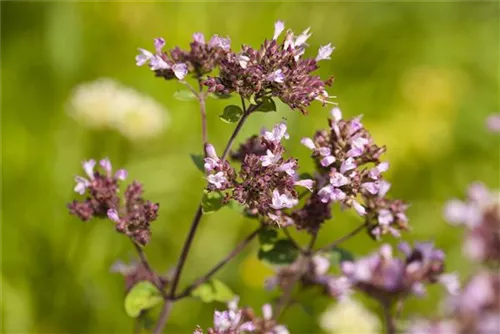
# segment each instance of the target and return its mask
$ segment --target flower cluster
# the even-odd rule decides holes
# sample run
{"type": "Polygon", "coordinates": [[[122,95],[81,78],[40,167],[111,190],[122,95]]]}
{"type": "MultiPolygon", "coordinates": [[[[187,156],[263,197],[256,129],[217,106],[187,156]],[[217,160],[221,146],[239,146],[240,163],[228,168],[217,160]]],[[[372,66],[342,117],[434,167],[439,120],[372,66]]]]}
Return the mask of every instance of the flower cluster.
{"type": "Polygon", "coordinates": [[[400,243],[399,248],[406,257],[402,259],[393,257],[391,246],[386,244],[381,247],[379,251],[368,256],[360,258],[355,261],[344,261],[341,266],[343,273],[353,287],[379,300],[389,300],[410,293],[420,296],[425,294],[425,284],[440,282],[446,288],[450,294],[457,293],[459,286],[457,274],[444,274],[444,254],[440,249],[435,249],[432,243],[417,243],[413,249],[406,243],[400,243]]]}
{"type": "Polygon", "coordinates": [[[348,120],[343,120],[340,108],[332,108],[332,117],[329,121],[330,129],[316,132],[313,138],[303,138],[301,143],[313,151],[312,156],[316,163],[319,173],[317,180],[317,192],[305,206],[303,216],[310,212],[312,216],[320,217],[319,222],[329,218],[327,206],[319,204],[337,202],[346,207],[353,207],[358,214],[366,218],[370,234],[377,239],[382,235],[389,232],[395,236],[400,236],[399,230],[404,230],[408,229],[406,213],[407,205],[401,201],[388,199],[386,196],[391,184],[383,179],[382,173],[388,170],[389,164],[379,159],[385,151],[385,147],[379,147],[374,142],[368,131],[364,129],[359,117],[348,120]],[[358,200],[363,199],[363,206],[358,200]]]}
{"type": "Polygon", "coordinates": [[[81,195],[86,195],[86,199],[79,201],[75,200],[68,205],[71,214],[75,215],[83,221],[88,221],[94,217],[103,218],[108,218],[116,223],[116,230],[128,236],[140,244],[145,245],[149,241],[151,233],[150,228],[150,223],[157,219],[159,204],[144,200],[142,197],[143,190],[141,184],[135,181],[126,188],[123,208],[120,204],[119,189],[118,181],[122,181],[126,179],[127,173],[124,169],[120,169],[113,175],[111,163],[107,158],[100,161],[100,166],[105,173],[102,173],[96,169],[96,160],[83,161],[83,168],[88,177],[86,178],[79,176],[75,177],[76,185],[74,190],[81,195]]]}
{"type": "MultiPolygon", "coordinates": [[[[237,297],[228,303],[228,310],[214,312],[214,327],[207,329],[207,334],[229,334],[252,333],[281,334],[288,334],[289,332],[285,326],[277,324],[273,317],[273,313],[271,305],[265,304],[262,308],[263,317],[257,317],[251,308],[238,308],[238,297],[237,297]]],[[[198,326],[192,334],[203,334],[203,330],[198,326]]]]}
{"type": "MultiPolygon", "coordinates": [[[[285,150],[280,141],[289,137],[285,123],[279,123],[271,131],[263,130],[260,137],[260,145],[243,145],[241,150],[233,155],[242,159],[241,171],[237,174],[227,161],[219,158],[211,145],[207,145],[207,158],[205,158],[205,170],[207,174],[208,186],[208,191],[220,191],[231,190],[229,197],[244,205],[250,213],[260,215],[275,222],[286,224],[290,223],[283,211],[293,207],[298,204],[298,196],[295,186],[301,186],[311,189],[313,185],[313,181],[309,179],[299,180],[296,171],[298,167],[297,160],[290,158],[286,159],[283,157],[285,150]],[[257,146],[259,150],[251,150],[257,146]]],[[[257,138],[253,137],[251,141],[255,143],[257,138]]]]}
{"type": "Polygon", "coordinates": [[[493,262],[500,263],[500,205],[499,194],[492,192],[485,187],[482,183],[477,182],[472,184],[469,188],[466,201],[464,202],[457,199],[450,200],[445,207],[444,212],[445,217],[450,224],[457,225],[462,225],[467,228],[467,232],[464,243],[464,254],[468,257],[473,260],[484,262],[493,262]]]}
{"type": "Polygon", "coordinates": [[[438,334],[466,334],[470,333],[485,334],[489,334],[498,333],[500,329],[500,277],[499,273],[492,273],[485,271],[480,271],[469,280],[459,294],[450,297],[447,302],[447,317],[430,321],[420,319],[413,321],[405,333],[410,334],[433,333],[438,334]]]}
{"type": "Polygon", "coordinates": [[[276,21],[273,40],[266,40],[259,49],[254,49],[250,46],[244,45],[239,53],[231,52],[221,59],[219,77],[210,77],[204,82],[211,92],[223,94],[230,94],[234,92],[248,99],[252,96],[256,101],[266,96],[277,97],[293,109],[298,109],[305,114],[306,108],[315,100],[320,100],[323,104],[328,103],[329,96],[324,87],[332,84],[333,78],[324,81],[318,76],[310,74],[318,69],[318,62],[325,59],[329,59],[334,48],[329,44],[320,48],[316,58],[303,58],[308,39],[311,35],[308,28],[301,34],[296,37],[290,29],[285,33],[285,37],[282,42],[278,42],[279,37],[285,28],[283,22],[276,21]]]}

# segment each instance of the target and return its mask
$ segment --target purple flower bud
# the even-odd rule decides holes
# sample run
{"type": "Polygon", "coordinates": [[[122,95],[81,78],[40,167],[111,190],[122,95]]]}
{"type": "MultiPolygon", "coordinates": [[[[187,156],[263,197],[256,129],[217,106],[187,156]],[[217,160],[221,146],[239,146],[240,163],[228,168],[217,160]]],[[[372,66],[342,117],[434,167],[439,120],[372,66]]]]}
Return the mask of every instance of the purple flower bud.
{"type": "Polygon", "coordinates": [[[286,173],[291,176],[292,176],[295,174],[295,170],[294,168],[296,165],[297,164],[293,161],[291,161],[283,164],[277,168],[278,171],[282,171],[286,173]]]}
{"type": "Polygon", "coordinates": [[[193,36],[193,40],[197,43],[201,44],[205,44],[205,38],[203,34],[204,33],[197,32],[199,33],[194,33],[193,36]]]}
{"type": "Polygon", "coordinates": [[[206,172],[209,172],[213,170],[218,166],[219,166],[219,161],[218,159],[216,160],[212,158],[205,158],[204,161],[204,168],[206,172]]]}
{"type": "Polygon", "coordinates": [[[250,61],[250,58],[247,56],[241,54],[239,55],[238,56],[238,61],[240,65],[243,69],[246,69],[249,61],[250,61]]]}
{"type": "Polygon", "coordinates": [[[301,143],[308,148],[312,150],[316,149],[315,148],[315,145],[312,139],[306,137],[301,139],[301,143]]]}
{"type": "Polygon", "coordinates": [[[82,165],[85,172],[92,181],[94,178],[94,168],[96,164],[96,161],[92,159],[90,159],[90,160],[82,162],[82,165]]]}
{"type": "Polygon", "coordinates": [[[117,223],[121,222],[120,221],[120,218],[116,209],[108,209],[107,213],[107,217],[111,220],[117,223]]]}
{"type": "Polygon", "coordinates": [[[278,69],[273,72],[267,77],[267,80],[273,82],[282,83],[285,81],[285,77],[281,69],[278,69]]]}
{"type": "Polygon", "coordinates": [[[74,191],[82,195],[85,193],[86,189],[89,185],[90,184],[88,180],[82,177],[78,176],[75,177],[76,185],[74,191]]]}
{"type": "Polygon", "coordinates": [[[394,218],[392,214],[389,210],[385,209],[382,209],[378,211],[378,220],[379,224],[386,226],[390,225],[394,220],[394,218]]]}
{"type": "Polygon", "coordinates": [[[314,255],[312,259],[312,261],[314,268],[314,272],[316,276],[321,276],[325,275],[328,271],[330,267],[330,263],[329,259],[323,256],[318,255],[314,255]]]}
{"type": "Polygon", "coordinates": [[[347,156],[350,157],[357,157],[362,155],[364,151],[365,146],[367,145],[369,141],[365,138],[359,136],[359,137],[354,138],[351,143],[351,149],[347,152],[347,156]]]}
{"type": "Polygon", "coordinates": [[[342,162],[340,170],[340,171],[343,175],[345,172],[356,168],[357,166],[352,157],[349,157],[349,158],[342,162]]]}
{"type": "Polygon", "coordinates": [[[300,180],[295,182],[294,185],[299,186],[300,186],[307,188],[311,192],[314,185],[314,181],[310,179],[303,179],[305,180],[300,180]]]}
{"type": "Polygon", "coordinates": [[[350,182],[349,178],[348,178],[342,174],[337,172],[335,172],[330,178],[330,184],[335,187],[340,187],[349,184],[350,182]]]}
{"type": "Polygon", "coordinates": [[[285,208],[290,208],[298,204],[298,200],[285,194],[280,194],[278,190],[276,188],[274,191],[273,189],[273,194],[271,207],[277,210],[285,208]]]}
{"type": "Polygon", "coordinates": [[[256,328],[252,321],[247,321],[239,326],[239,331],[244,332],[253,332],[257,329],[256,328]]]}
{"type": "Polygon", "coordinates": [[[272,165],[276,164],[281,158],[281,156],[280,154],[274,155],[272,151],[268,149],[267,148],[266,155],[260,157],[260,160],[262,164],[262,166],[266,167],[272,165]]]}
{"type": "Polygon", "coordinates": [[[370,193],[370,194],[375,195],[379,192],[379,183],[377,182],[366,182],[361,185],[363,189],[364,189],[370,193]]]}
{"type": "Polygon", "coordinates": [[[217,161],[220,159],[218,157],[216,151],[213,145],[211,144],[207,144],[205,148],[207,156],[208,157],[217,161]]]}
{"type": "Polygon", "coordinates": [[[164,38],[160,38],[162,37],[158,38],[155,38],[154,41],[155,48],[158,55],[161,55],[163,47],[165,46],[165,42],[164,38]]]}
{"type": "Polygon", "coordinates": [[[150,61],[150,66],[151,70],[155,71],[158,70],[169,69],[170,67],[162,58],[161,56],[156,55],[152,57],[150,61]]]}
{"type": "Polygon", "coordinates": [[[340,109],[341,108],[335,107],[333,108],[332,108],[330,112],[332,117],[336,123],[342,119],[342,113],[340,109]]]}
{"type": "Polygon", "coordinates": [[[317,61],[331,59],[330,56],[333,51],[335,48],[331,46],[331,43],[329,43],[329,44],[325,46],[321,46],[318,51],[318,54],[315,60],[317,61]]]}
{"type": "Polygon", "coordinates": [[[327,167],[329,166],[336,161],[335,157],[331,156],[327,156],[323,158],[322,158],[320,162],[323,167],[327,167]]]}
{"type": "Polygon", "coordinates": [[[172,69],[175,75],[179,80],[183,80],[185,76],[186,76],[188,72],[187,65],[183,63],[177,63],[172,66],[172,69]]]}
{"type": "Polygon", "coordinates": [[[211,47],[217,47],[223,49],[221,50],[229,51],[230,49],[230,39],[228,38],[224,38],[217,35],[213,35],[208,44],[211,47]]]}
{"type": "Polygon", "coordinates": [[[493,132],[500,132],[500,113],[496,113],[498,114],[493,114],[488,117],[487,120],[486,119],[488,129],[493,132]]]}
{"type": "Polygon", "coordinates": [[[364,127],[360,121],[362,117],[363,116],[358,116],[350,121],[349,124],[349,135],[352,135],[364,127]]]}
{"type": "Polygon", "coordinates": [[[274,25],[274,29],[273,40],[276,40],[283,31],[285,27],[283,21],[278,20],[274,25]]]}
{"type": "Polygon", "coordinates": [[[145,49],[139,48],[139,55],[136,56],[135,61],[136,59],[136,64],[137,66],[141,66],[145,64],[145,63],[149,61],[153,58],[153,54],[145,49]]]}
{"type": "Polygon", "coordinates": [[[100,165],[106,172],[108,176],[110,176],[112,172],[112,166],[110,161],[109,158],[105,158],[100,161],[100,165]]]}
{"type": "Polygon", "coordinates": [[[271,320],[273,315],[272,306],[269,304],[264,304],[262,307],[262,311],[264,320],[271,320]]]}
{"type": "Polygon", "coordinates": [[[310,33],[309,32],[310,28],[308,28],[302,32],[302,34],[297,37],[294,42],[294,47],[299,47],[303,45],[312,34],[310,33]]]}
{"type": "Polygon", "coordinates": [[[124,169],[119,169],[115,174],[115,178],[119,180],[125,180],[128,176],[128,172],[124,169]]]}
{"type": "Polygon", "coordinates": [[[375,180],[379,178],[381,173],[382,173],[387,171],[389,167],[389,163],[387,162],[381,162],[381,163],[374,167],[375,168],[370,169],[369,174],[370,178],[375,179],[375,180]]]}
{"type": "Polygon", "coordinates": [[[211,175],[208,176],[207,179],[209,183],[214,185],[217,189],[219,189],[223,188],[223,186],[227,181],[227,180],[223,172],[222,171],[215,174],[211,175]]]}
{"type": "Polygon", "coordinates": [[[319,154],[324,157],[330,156],[331,155],[331,151],[329,147],[320,147],[318,150],[319,154]]]}
{"type": "Polygon", "coordinates": [[[318,195],[320,198],[321,202],[326,203],[328,203],[334,201],[341,201],[345,199],[346,198],[346,194],[341,190],[337,188],[335,188],[331,185],[328,185],[319,190],[318,195]]]}
{"type": "Polygon", "coordinates": [[[356,201],[354,199],[352,205],[354,209],[355,209],[358,214],[362,216],[366,214],[366,209],[360,204],[356,201]]]}
{"type": "Polygon", "coordinates": [[[391,185],[390,183],[384,180],[381,180],[379,183],[379,189],[378,196],[380,197],[384,197],[390,189],[391,185]]]}

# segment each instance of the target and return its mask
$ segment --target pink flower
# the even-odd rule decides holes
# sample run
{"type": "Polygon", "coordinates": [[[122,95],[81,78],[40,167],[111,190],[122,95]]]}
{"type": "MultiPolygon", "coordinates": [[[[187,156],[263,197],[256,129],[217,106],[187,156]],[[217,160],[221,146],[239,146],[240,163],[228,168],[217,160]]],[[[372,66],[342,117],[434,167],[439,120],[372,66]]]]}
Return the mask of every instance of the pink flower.
{"type": "Polygon", "coordinates": [[[85,193],[86,189],[90,184],[88,180],[82,177],[78,176],[75,177],[76,185],[74,191],[82,195],[85,193]]]}
{"type": "Polygon", "coordinates": [[[160,37],[161,38],[155,38],[154,41],[155,48],[158,55],[161,55],[163,47],[165,46],[165,41],[164,39],[160,37]]]}
{"type": "Polygon", "coordinates": [[[136,56],[135,61],[136,59],[136,64],[137,66],[141,66],[145,64],[147,62],[151,60],[154,56],[152,53],[144,49],[140,48],[138,49],[140,54],[136,56]]]}
{"type": "Polygon", "coordinates": [[[335,157],[331,156],[327,156],[323,158],[322,158],[320,162],[323,167],[327,167],[329,166],[336,161],[335,157]]]}
{"type": "Polygon", "coordinates": [[[282,83],[285,81],[285,77],[281,69],[278,69],[273,72],[267,77],[267,80],[270,81],[278,83],[282,83]]]}
{"type": "Polygon", "coordinates": [[[214,185],[217,189],[219,189],[223,188],[223,186],[227,181],[227,180],[223,172],[222,171],[212,175],[208,175],[207,179],[209,183],[214,185]]]}
{"type": "Polygon", "coordinates": [[[121,222],[120,221],[120,218],[116,209],[108,209],[107,213],[107,217],[111,220],[117,223],[121,222]]]}
{"type": "Polygon", "coordinates": [[[288,133],[286,132],[287,128],[286,124],[282,122],[274,126],[273,130],[271,131],[272,132],[263,130],[262,134],[265,139],[272,142],[278,143],[280,142],[282,138],[288,139],[289,137],[288,133]]]}
{"type": "Polygon", "coordinates": [[[294,185],[299,186],[300,186],[307,188],[311,192],[314,185],[314,181],[310,179],[303,179],[305,180],[300,180],[295,182],[294,185]]]}
{"type": "Polygon", "coordinates": [[[150,60],[150,66],[151,70],[155,71],[157,70],[170,69],[170,66],[163,60],[161,56],[155,55],[150,60]]]}
{"type": "Polygon", "coordinates": [[[197,32],[199,33],[194,33],[193,36],[193,40],[197,43],[201,44],[205,44],[205,38],[203,34],[204,33],[197,32]]]}
{"type": "Polygon", "coordinates": [[[276,40],[280,35],[283,31],[285,27],[283,21],[277,20],[274,25],[274,29],[273,40],[276,40]]]}
{"type": "Polygon", "coordinates": [[[349,184],[350,182],[349,178],[348,178],[342,174],[337,172],[335,172],[330,178],[330,184],[335,187],[340,187],[349,184]]]}
{"type": "Polygon", "coordinates": [[[100,165],[106,172],[108,176],[110,176],[112,171],[112,166],[110,161],[109,158],[105,158],[100,161],[100,165]]]}
{"type": "Polygon", "coordinates": [[[312,139],[306,137],[301,139],[301,143],[308,148],[312,150],[314,150],[316,147],[312,139]]]}
{"type": "Polygon", "coordinates": [[[325,46],[321,46],[318,51],[318,54],[315,60],[317,61],[331,59],[330,56],[333,51],[335,48],[331,46],[331,43],[330,43],[325,46]]]}
{"type": "Polygon", "coordinates": [[[345,172],[356,168],[357,166],[352,157],[349,157],[349,158],[342,162],[340,170],[340,171],[343,175],[345,172]]]}
{"type": "Polygon", "coordinates": [[[185,76],[186,76],[188,72],[187,65],[183,63],[177,63],[172,66],[172,71],[173,69],[174,74],[179,80],[183,80],[185,76]]]}
{"type": "Polygon", "coordinates": [[[355,210],[358,214],[362,216],[366,214],[366,210],[361,204],[354,200],[353,201],[352,205],[355,210]]]}
{"type": "Polygon", "coordinates": [[[278,171],[282,171],[286,173],[291,176],[292,176],[295,174],[295,170],[294,168],[296,165],[294,161],[292,161],[283,164],[277,168],[278,171]]]}
{"type": "Polygon", "coordinates": [[[273,189],[273,194],[271,207],[277,210],[285,208],[290,208],[298,204],[298,200],[285,194],[280,194],[278,190],[276,188],[274,191],[273,189]]]}
{"type": "Polygon", "coordinates": [[[92,159],[90,159],[90,160],[82,162],[82,165],[85,172],[91,180],[94,179],[94,168],[96,164],[96,161],[92,159]]]}
{"type": "Polygon", "coordinates": [[[115,174],[115,178],[119,180],[125,180],[128,176],[128,172],[124,169],[119,169],[115,174]]]}
{"type": "Polygon", "coordinates": [[[274,155],[272,151],[268,149],[267,148],[266,155],[260,157],[260,160],[262,164],[262,166],[266,167],[272,165],[276,164],[281,158],[281,156],[280,154],[274,155]]]}

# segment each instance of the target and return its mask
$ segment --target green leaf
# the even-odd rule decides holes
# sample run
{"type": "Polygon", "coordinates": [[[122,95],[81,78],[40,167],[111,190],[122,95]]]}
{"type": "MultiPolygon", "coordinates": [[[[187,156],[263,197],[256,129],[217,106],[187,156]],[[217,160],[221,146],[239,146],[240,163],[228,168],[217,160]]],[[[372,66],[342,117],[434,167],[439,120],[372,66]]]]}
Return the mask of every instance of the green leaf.
{"type": "Polygon", "coordinates": [[[224,108],[223,114],[222,114],[218,117],[223,121],[227,123],[232,123],[236,122],[240,119],[243,114],[243,110],[238,106],[234,105],[229,105],[224,108]]]}
{"type": "Polygon", "coordinates": [[[286,239],[280,239],[275,243],[273,249],[267,250],[261,248],[258,253],[258,258],[271,264],[276,265],[289,264],[295,261],[299,253],[298,249],[295,246],[290,240],[286,239]]]}
{"type": "Polygon", "coordinates": [[[192,91],[188,90],[179,90],[174,93],[173,97],[178,100],[183,101],[191,101],[196,100],[198,99],[194,93],[192,91]]]}
{"type": "Polygon", "coordinates": [[[260,105],[255,111],[266,112],[270,112],[275,111],[277,110],[276,105],[274,101],[271,97],[266,97],[268,96],[264,97],[260,100],[257,102],[261,104],[260,105]]]}
{"type": "Polygon", "coordinates": [[[223,202],[224,196],[220,191],[209,191],[205,190],[204,193],[202,200],[202,211],[206,214],[214,212],[220,209],[224,204],[223,202]]]}
{"type": "Polygon", "coordinates": [[[163,298],[160,292],[155,285],[148,281],[141,281],[134,285],[125,298],[124,305],[126,313],[131,317],[137,317],[140,315],[141,311],[149,309],[163,302],[163,298]]]}
{"type": "Polygon", "coordinates": [[[342,248],[337,247],[333,249],[332,248],[330,255],[330,261],[333,267],[334,266],[339,266],[341,262],[348,261],[354,261],[354,257],[352,253],[342,248]]]}
{"type": "Polygon", "coordinates": [[[191,293],[192,296],[198,298],[202,301],[206,303],[210,303],[215,301],[220,302],[228,302],[234,298],[234,294],[231,289],[227,287],[224,283],[216,279],[211,279],[194,289],[191,293]]]}
{"type": "Polygon", "coordinates": [[[191,159],[197,168],[199,170],[204,173],[205,173],[204,162],[204,156],[200,154],[190,154],[191,159]]]}
{"type": "Polygon", "coordinates": [[[272,249],[275,245],[276,240],[278,236],[278,232],[274,229],[266,227],[267,228],[265,228],[259,232],[258,236],[260,245],[262,250],[264,251],[268,251],[272,249]]]}

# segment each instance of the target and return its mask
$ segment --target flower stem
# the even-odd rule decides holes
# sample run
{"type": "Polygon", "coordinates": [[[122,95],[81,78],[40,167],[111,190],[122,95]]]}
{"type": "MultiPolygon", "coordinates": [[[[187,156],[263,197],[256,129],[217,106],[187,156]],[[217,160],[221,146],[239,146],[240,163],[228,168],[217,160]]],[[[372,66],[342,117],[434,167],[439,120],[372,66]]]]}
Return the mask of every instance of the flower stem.
{"type": "Polygon", "coordinates": [[[160,279],[156,273],[152,268],[150,264],[142,247],[138,244],[135,241],[131,240],[138,254],[142,264],[144,267],[153,278],[155,282],[154,281],[155,284],[165,298],[167,296],[164,290],[164,288],[163,284],[160,279]]]}
{"type": "Polygon", "coordinates": [[[394,334],[397,332],[395,327],[394,318],[392,317],[391,310],[391,304],[386,300],[382,300],[381,303],[383,309],[384,319],[386,326],[386,333],[389,334],[394,334]]]}
{"type": "MultiPolygon", "coordinates": [[[[158,321],[153,333],[156,334],[160,334],[165,326],[169,316],[178,284],[187,258],[192,245],[193,240],[202,217],[202,207],[200,202],[194,217],[187,237],[184,243],[176,268],[173,280],[172,281],[168,296],[166,299],[158,321]]],[[[251,105],[244,113],[230,137],[222,155],[221,160],[225,160],[237,135],[240,131],[245,121],[252,111],[256,109],[259,105],[251,105]]]]}
{"type": "Polygon", "coordinates": [[[188,296],[191,292],[193,290],[210,279],[215,273],[225,265],[245,248],[258,234],[262,229],[262,227],[260,227],[254,231],[249,235],[242,241],[223,259],[218,263],[207,273],[201,277],[197,279],[194,283],[189,286],[181,293],[173,298],[175,300],[181,299],[188,296]]]}

